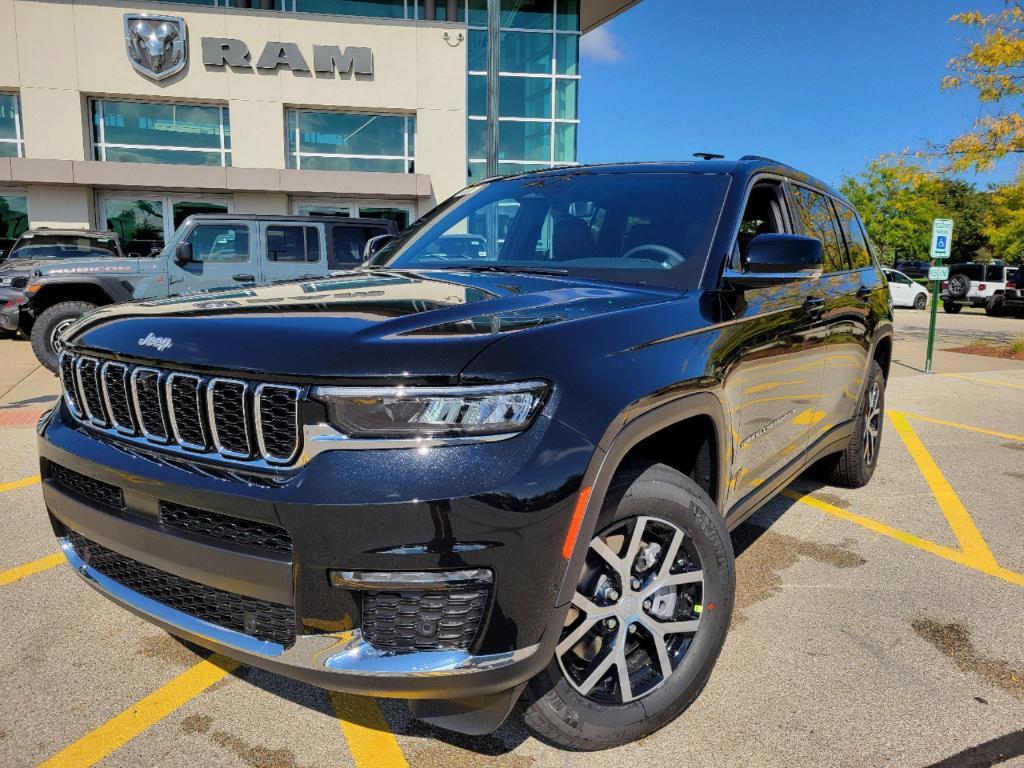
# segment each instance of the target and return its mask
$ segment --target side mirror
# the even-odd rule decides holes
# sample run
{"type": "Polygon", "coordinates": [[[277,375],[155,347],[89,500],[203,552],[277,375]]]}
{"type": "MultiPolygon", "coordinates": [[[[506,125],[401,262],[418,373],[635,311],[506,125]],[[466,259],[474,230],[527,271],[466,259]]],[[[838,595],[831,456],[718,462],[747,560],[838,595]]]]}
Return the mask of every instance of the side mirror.
{"type": "Polygon", "coordinates": [[[388,244],[395,239],[395,235],[385,234],[373,237],[366,241],[363,254],[363,262],[368,261],[388,244]]]}
{"type": "Polygon", "coordinates": [[[188,241],[179,243],[176,247],[174,260],[177,265],[182,267],[193,260],[192,255],[192,246],[188,241]]]}
{"type": "Polygon", "coordinates": [[[737,288],[753,288],[790,284],[820,276],[823,263],[823,251],[821,241],[815,238],[786,234],[761,234],[753,238],[748,245],[744,272],[726,272],[725,279],[737,288]]]}

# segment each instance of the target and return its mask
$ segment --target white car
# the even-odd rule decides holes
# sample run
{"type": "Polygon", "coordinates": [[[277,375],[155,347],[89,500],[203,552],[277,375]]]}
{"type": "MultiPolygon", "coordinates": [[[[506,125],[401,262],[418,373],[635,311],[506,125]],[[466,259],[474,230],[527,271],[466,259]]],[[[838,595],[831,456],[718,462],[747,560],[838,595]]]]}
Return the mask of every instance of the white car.
{"type": "Polygon", "coordinates": [[[922,286],[900,271],[883,268],[883,272],[888,282],[892,302],[894,307],[910,307],[921,310],[925,309],[928,305],[928,291],[922,286]]]}

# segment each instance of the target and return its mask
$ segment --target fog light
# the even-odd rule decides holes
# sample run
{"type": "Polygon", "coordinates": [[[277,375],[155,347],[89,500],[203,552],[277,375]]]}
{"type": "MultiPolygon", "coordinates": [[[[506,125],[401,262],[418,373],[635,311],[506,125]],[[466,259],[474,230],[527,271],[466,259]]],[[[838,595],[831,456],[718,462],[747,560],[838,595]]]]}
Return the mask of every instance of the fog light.
{"type": "Polygon", "coordinates": [[[493,574],[488,568],[432,572],[422,571],[395,571],[391,572],[369,571],[348,571],[334,570],[329,572],[330,583],[334,586],[365,590],[414,590],[418,591],[446,589],[463,586],[492,584],[493,574]]]}

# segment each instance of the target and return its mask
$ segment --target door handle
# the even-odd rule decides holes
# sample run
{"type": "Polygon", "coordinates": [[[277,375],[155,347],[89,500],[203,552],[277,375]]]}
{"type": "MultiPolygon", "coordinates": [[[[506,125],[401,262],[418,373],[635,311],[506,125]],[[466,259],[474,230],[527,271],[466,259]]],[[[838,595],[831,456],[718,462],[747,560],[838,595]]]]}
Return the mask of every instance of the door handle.
{"type": "Polygon", "coordinates": [[[233,275],[233,280],[240,282],[255,282],[255,277],[251,274],[242,273],[233,275]]]}
{"type": "Polygon", "coordinates": [[[871,296],[874,290],[869,286],[861,285],[857,292],[857,297],[862,300],[867,301],[871,296]]]}

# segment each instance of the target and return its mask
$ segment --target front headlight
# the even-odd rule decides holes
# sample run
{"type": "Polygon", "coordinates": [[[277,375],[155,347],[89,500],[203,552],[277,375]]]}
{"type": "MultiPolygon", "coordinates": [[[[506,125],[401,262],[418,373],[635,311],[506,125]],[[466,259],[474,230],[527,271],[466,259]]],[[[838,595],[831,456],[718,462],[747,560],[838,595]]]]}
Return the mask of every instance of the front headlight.
{"type": "Polygon", "coordinates": [[[543,382],[524,382],[511,384],[449,387],[315,387],[312,396],[326,405],[331,424],[349,438],[427,439],[508,435],[525,430],[542,407],[548,388],[543,382]]]}

